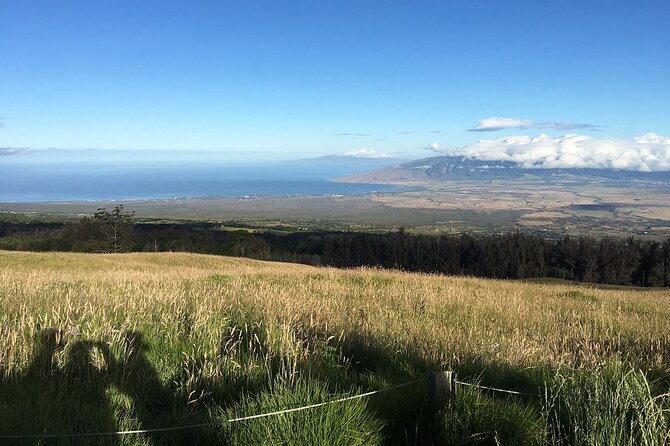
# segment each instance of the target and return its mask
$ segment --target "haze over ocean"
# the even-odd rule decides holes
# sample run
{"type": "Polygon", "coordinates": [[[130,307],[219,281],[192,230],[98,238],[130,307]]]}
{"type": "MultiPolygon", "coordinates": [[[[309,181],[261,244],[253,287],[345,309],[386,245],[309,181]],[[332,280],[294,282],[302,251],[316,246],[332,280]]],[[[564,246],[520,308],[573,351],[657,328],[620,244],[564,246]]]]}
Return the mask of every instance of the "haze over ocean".
{"type": "Polygon", "coordinates": [[[145,152],[111,151],[85,151],[77,153],[37,152],[3,157],[0,167],[0,202],[88,201],[107,200],[133,200],[174,198],[308,195],[345,195],[393,191],[399,188],[385,185],[335,183],[332,179],[392,164],[393,160],[380,160],[345,158],[305,160],[290,162],[236,162],[218,157],[195,156],[182,153],[165,153],[159,158],[145,152]]]}

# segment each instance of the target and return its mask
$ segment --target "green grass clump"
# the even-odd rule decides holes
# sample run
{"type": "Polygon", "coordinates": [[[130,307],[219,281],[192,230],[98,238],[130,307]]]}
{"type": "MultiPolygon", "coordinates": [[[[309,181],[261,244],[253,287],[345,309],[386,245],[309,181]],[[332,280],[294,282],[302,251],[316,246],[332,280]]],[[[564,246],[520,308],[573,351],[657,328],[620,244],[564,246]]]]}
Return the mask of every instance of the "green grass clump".
{"type": "Polygon", "coordinates": [[[570,291],[558,294],[558,298],[568,298],[572,299],[581,300],[594,303],[597,302],[597,298],[591,295],[583,293],[583,292],[574,290],[576,291],[570,291]]]}
{"type": "Polygon", "coordinates": [[[654,446],[667,445],[670,440],[670,434],[667,414],[669,409],[667,403],[668,394],[655,396],[643,372],[626,366],[619,362],[613,362],[595,370],[559,371],[547,391],[545,409],[548,430],[552,444],[563,445],[586,445],[590,446],[607,445],[635,445],[654,446]]]}
{"type": "Polygon", "coordinates": [[[232,278],[228,275],[220,274],[213,274],[207,277],[207,281],[211,283],[211,284],[222,285],[226,285],[230,283],[232,278]]]}
{"type": "MultiPolygon", "coordinates": [[[[371,414],[364,399],[355,399],[341,403],[330,404],[310,409],[268,417],[232,423],[224,423],[219,437],[212,440],[219,441],[223,440],[224,444],[249,445],[307,445],[358,446],[379,445],[382,441],[381,431],[383,423],[371,414]]],[[[264,392],[254,397],[245,397],[232,408],[220,412],[217,418],[223,420],[284,410],[327,401],[348,396],[348,394],[329,395],[326,386],[315,381],[302,381],[293,386],[282,384],[275,387],[272,392],[264,392]]]]}
{"type": "Polygon", "coordinates": [[[545,424],[540,410],[530,402],[524,402],[515,397],[500,397],[485,393],[475,388],[467,387],[459,390],[456,397],[442,414],[440,435],[444,440],[444,444],[539,445],[545,444],[546,436],[545,424]]]}

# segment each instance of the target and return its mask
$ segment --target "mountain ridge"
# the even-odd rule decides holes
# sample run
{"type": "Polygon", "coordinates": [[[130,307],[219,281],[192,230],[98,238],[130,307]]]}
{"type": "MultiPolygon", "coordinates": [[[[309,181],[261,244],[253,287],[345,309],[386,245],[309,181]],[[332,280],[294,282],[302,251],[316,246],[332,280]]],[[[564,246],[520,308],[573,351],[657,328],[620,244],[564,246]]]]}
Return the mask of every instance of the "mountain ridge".
{"type": "Polygon", "coordinates": [[[597,178],[620,182],[637,180],[670,182],[670,172],[645,172],[607,169],[585,168],[558,168],[554,169],[540,168],[525,168],[514,162],[510,161],[483,160],[461,156],[435,156],[340,178],[335,181],[354,183],[383,183],[396,184],[452,181],[461,180],[519,179],[527,175],[539,176],[548,179],[567,176],[589,178],[597,178]]]}

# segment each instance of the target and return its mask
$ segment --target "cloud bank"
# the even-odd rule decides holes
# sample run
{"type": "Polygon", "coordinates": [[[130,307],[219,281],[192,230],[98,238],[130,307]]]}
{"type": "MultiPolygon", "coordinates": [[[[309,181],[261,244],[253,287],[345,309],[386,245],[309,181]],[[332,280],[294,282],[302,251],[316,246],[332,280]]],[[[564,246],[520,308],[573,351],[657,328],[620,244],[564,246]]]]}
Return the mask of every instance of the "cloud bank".
{"type": "Polygon", "coordinates": [[[597,129],[601,127],[596,125],[590,124],[555,122],[535,122],[531,120],[517,118],[501,117],[490,117],[480,121],[480,122],[468,131],[475,132],[488,132],[509,129],[547,129],[564,130],[587,129],[597,129]]]}
{"type": "Polygon", "coordinates": [[[557,137],[553,137],[543,134],[537,137],[523,136],[514,136],[497,139],[487,140],[441,152],[447,154],[483,160],[512,161],[524,168],[542,168],[546,169],[563,168],[591,168],[625,170],[646,172],[659,171],[670,171],[670,138],[650,133],[630,139],[604,138],[594,138],[583,135],[573,134],[557,137]]]}
{"type": "Polygon", "coordinates": [[[344,152],[343,156],[359,158],[390,158],[391,156],[390,154],[374,151],[376,150],[364,149],[353,150],[355,151],[344,152]]]}

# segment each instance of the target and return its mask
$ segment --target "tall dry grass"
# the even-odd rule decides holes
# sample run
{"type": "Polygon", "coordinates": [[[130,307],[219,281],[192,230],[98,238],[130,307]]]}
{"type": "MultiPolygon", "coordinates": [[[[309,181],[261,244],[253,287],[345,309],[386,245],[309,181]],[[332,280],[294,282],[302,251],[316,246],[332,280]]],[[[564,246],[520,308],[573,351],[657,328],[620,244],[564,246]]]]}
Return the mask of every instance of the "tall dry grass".
{"type": "MultiPolygon", "coordinates": [[[[189,409],[179,415],[186,419],[212,409],[225,410],[253,390],[270,392],[278,381],[283,388],[318,381],[332,392],[378,387],[414,377],[433,369],[457,369],[463,378],[539,393],[552,371],[563,368],[593,369],[605,362],[616,361],[643,370],[661,391],[667,388],[670,360],[670,292],[666,290],[608,290],[569,285],[552,285],[404,273],[369,269],[343,270],[189,254],[126,254],[104,255],[0,252],[0,371],[6,381],[22,379],[35,363],[35,341],[47,326],[59,329],[59,346],[46,366],[57,372],[71,367],[72,347],[89,341],[91,370],[105,370],[112,361],[128,368],[132,346],[127,333],[142,333],[142,360],[155,369],[153,380],[158,380],[189,409]]],[[[104,389],[121,424],[136,425],[142,422],[127,394],[133,394],[112,379],[104,389]]],[[[396,413],[410,421],[386,432],[386,438],[399,437],[401,443],[417,441],[419,409],[396,413]]],[[[379,402],[378,417],[393,411],[379,402]]]]}

